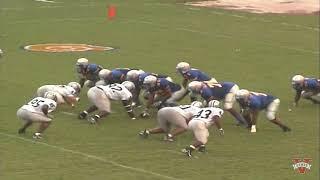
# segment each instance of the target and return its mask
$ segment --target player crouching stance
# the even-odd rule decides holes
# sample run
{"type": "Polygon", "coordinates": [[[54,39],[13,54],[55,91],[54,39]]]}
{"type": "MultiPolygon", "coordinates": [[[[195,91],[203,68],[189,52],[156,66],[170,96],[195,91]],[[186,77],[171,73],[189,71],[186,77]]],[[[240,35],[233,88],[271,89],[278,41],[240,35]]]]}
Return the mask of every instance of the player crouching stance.
{"type": "Polygon", "coordinates": [[[167,79],[163,78],[158,78],[152,75],[148,75],[144,80],[143,85],[144,87],[148,93],[146,108],[142,113],[141,116],[144,117],[148,116],[148,111],[151,107],[152,106],[156,106],[159,110],[163,107],[172,106],[177,106],[177,101],[180,101],[183,96],[184,95],[186,90],[179,85],[169,81],[167,79]]]}
{"type": "Polygon", "coordinates": [[[39,97],[44,97],[45,93],[50,92],[48,91],[54,92],[57,97],[57,104],[65,104],[65,103],[73,107],[75,106],[76,102],[77,102],[81,99],[78,96],[80,92],[81,88],[79,83],[75,82],[71,82],[66,85],[44,85],[38,88],[36,94],[39,97]]]}
{"type": "Polygon", "coordinates": [[[320,79],[312,78],[308,78],[304,77],[301,75],[295,75],[292,79],[292,86],[296,93],[294,100],[293,106],[297,106],[300,99],[302,97],[305,99],[312,101],[315,104],[320,104],[320,79]]]}
{"type": "Polygon", "coordinates": [[[157,114],[158,127],[151,129],[146,129],[140,132],[139,134],[140,136],[145,138],[152,134],[165,133],[166,135],[164,140],[169,141],[173,141],[175,136],[176,136],[186,131],[188,126],[187,123],[192,117],[194,115],[198,112],[200,107],[202,107],[202,103],[197,101],[194,102],[190,104],[192,105],[184,105],[173,107],[165,107],[159,110],[157,114]],[[171,126],[175,126],[177,128],[170,133],[171,126]]]}
{"type": "Polygon", "coordinates": [[[18,118],[24,121],[24,124],[18,131],[19,134],[24,134],[27,128],[33,124],[35,122],[40,123],[40,125],[37,132],[33,134],[33,139],[38,139],[42,138],[42,134],[49,126],[52,120],[52,117],[49,117],[49,113],[50,113],[56,109],[57,103],[56,104],[57,98],[54,92],[48,92],[43,96],[45,97],[37,97],[33,99],[29,102],[21,107],[17,112],[17,114],[18,118]]]}
{"type": "Polygon", "coordinates": [[[208,128],[213,125],[217,125],[216,126],[219,130],[220,135],[224,135],[224,131],[221,126],[220,120],[224,112],[222,109],[218,108],[219,106],[219,101],[215,100],[213,100],[208,103],[208,107],[204,108],[201,108],[195,116],[188,123],[188,128],[193,131],[194,136],[195,140],[193,144],[189,146],[182,150],[183,153],[190,157],[192,156],[192,152],[197,149],[201,152],[205,152],[205,144],[206,144],[208,140],[209,134],[208,128]]]}
{"type": "Polygon", "coordinates": [[[100,85],[93,87],[88,90],[87,95],[89,100],[93,105],[88,108],[88,109],[84,111],[79,114],[79,119],[83,119],[87,117],[88,114],[98,110],[99,112],[88,119],[89,122],[93,124],[97,122],[98,122],[99,119],[104,117],[111,113],[111,109],[110,100],[121,100],[123,104],[124,107],[126,108],[127,112],[131,119],[135,119],[131,104],[132,102],[132,95],[130,91],[134,90],[134,85],[132,82],[126,81],[121,84],[116,84],[118,83],[113,84],[105,85],[107,86],[100,85]]]}
{"type": "Polygon", "coordinates": [[[241,108],[243,109],[242,112],[245,118],[251,127],[251,132],[254,133],[256,132],[256,123],[259,111],[264,110],[266,111],[266,115],[268,120],[273,123],[279,126],[284,132],[291,131],[291,129],[285,125],[281,123],[279,119],[276,115],[276,113],[278,110],[280,104],[280,100],[277,98],[273,96],[262,93],[260,93],[249,91],[245,89],[240,89],[236,94],[236,99],[239,103],[241,108]]]}

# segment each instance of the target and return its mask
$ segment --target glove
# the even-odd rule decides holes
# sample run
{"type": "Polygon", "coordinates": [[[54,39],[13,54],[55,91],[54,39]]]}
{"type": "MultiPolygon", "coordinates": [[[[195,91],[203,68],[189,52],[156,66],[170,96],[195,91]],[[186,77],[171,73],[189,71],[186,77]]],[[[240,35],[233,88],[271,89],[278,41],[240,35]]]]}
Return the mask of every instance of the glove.
{"type": "Polygon", "coordinates": [[[225,135],[224,134],[224,131],[221,127],[219,130],[220,137],[221,136],[225,135]]]}

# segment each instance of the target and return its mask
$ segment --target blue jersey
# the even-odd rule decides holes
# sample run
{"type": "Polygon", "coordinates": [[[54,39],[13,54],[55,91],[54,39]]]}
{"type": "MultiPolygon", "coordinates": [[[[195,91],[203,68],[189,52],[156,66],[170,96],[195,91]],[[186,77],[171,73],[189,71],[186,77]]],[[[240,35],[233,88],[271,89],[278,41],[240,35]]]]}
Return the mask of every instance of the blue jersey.
{"type": "Polygon", "coordinates": [[[129,71],[124,71],[117,69],[113,69],[115,70],[112,70],[110,75],[108,79],[109,83],[123,83],[121,82],[125,81],[126,73],[129,71]]]}
{"type": "Polygon", "coordinates": [[[259,110],[266,109],[271,102],[273,102],[273,100],[277,99],[276,97],[269,95],[261,93],[250,92],[250,97],[249,95],[248,102],[247,101],[246,106],[253,110],[259,110]]]}
{"type": "Polygon", "coordinates": [[[144,79],[148,76],[151,75],[152,75],[158,78],[165,78],[169,77],[165,75],[161,75],[154,73],[150,73],[147,72],[143,73],[139,75],[137,81],[139,82],[134,82],[135,85],[142,86],[143,84],[144,79]]]}
{"type": "Polygon", "coordinates": [[[89,64],[86,68],[84,77],[88,80],[94,81],[98,81],[100,78],[99,79],[99,74],[100,70],[104,69],[100,66],[96,64],[89,64]]]}
{"type": "Polygon", "coordinates": [[[152,92],[161,90],[159,91],[168,91],[172,93],[180,90],[181,88],[181,86],[172,82],[171,82],[164,78],[158,78],[156,85],[156,86],[151,88],[150,91],[152,92]]]}
{"type": "Polygon", "coordinates": [[[197,69],[190,69],[190,70],[184,73],[183,72],[183,77],[188,80],[191,81],[208,81],[212,78],[210,77],[205,73],[197,69]]]}
{"type": "Polygon", "coordinates": [[[320,80],[315,78],[305,78],[305,79],[302,85],[296,84],[293,85],[294,89],[298,90],[296,91],[301,91],[305,90],[306,91],[310,91],[319,92],[320,90],[320,80]]]}
{"type": "Polygon", "coordinates": [[[217,100],[221,100],[225,98],[226,94],[228,94],[229,93],[231,89],[235,84],[231,82],[224,82],[217,84],[213,87],[205,86],[207,87],[202,88],[201,92],[200,90],[201,97],[207,101],[214,99],[217,100]]]}
{"type": "Polygon", "coordinates": [[[115,68],[117,69],[113,69],[121,72],[121,73],[126,75],[130,70],[139,70],[137,69],[123,68],[115,68]]]}

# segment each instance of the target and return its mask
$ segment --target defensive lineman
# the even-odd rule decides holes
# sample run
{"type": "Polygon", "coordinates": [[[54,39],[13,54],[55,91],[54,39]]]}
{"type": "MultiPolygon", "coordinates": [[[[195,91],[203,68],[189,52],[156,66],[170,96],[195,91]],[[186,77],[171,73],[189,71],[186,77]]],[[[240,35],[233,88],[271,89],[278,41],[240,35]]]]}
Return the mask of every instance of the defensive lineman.
{"type": "Polygon", "coordinates": [[[198,81],[194,81],[188,84],[188,86],[190,91],[200,94],[202,98],[208,102],[212,100],[223,100],[224,102],[224,110],[229,112],[238,122],[238,124],[243,124],[241,125],[247,126],[247,124],[244,118],[235,110],[233,106],[236,101],[235,96],[236,93],[239,89],[238,85],[234,83],[230,82],[224,82],[208,85],[207,83],[198,81]]]}
{"type": "Polygon", "coordinates": [[[295,75],[292,79],[292,84],[293,88],[296,92],[295,99],[294,97],[294,102],[293,106],[297,106],[300,99],[302,97],[305,99],[309,100],[316,104],[320,104],[320,79],[312,78],[308,78],[304,77],[301,75],[295,75]]]}
{"type": "Polygon", "coordinates": [[[279,117],[276,116],[280,103],[279,99],[273,96],[262,93],[260,93],[249,91],[245,89],[240,89],[236,94],[236,98],[240,105],[240,106],[243,110],[243,114],[246,119],[250,124],[251,121],[251,132],[254,133],[256,132],[256,123],[259,111],[264,110],[266,111],[266,116],[269,121],[279,126],[284,132],[291,131],[291,129],[285,125],[280,122],[279,117]]]}
{"type": "Polygon", "coordinates": [[[48,115],[56,109],[57,105],[56,100],[57,102],[57,98],[54,92],[48,92],[43,96],[45,97],[37,97],[33,99],[29,102],[21,107],[17,112],[17,114],[18,118],[22,120],[24,124],[23,125],[18,131],[19,134],[24,134],[27,128],[33,124],[34,123],[40,123],[40,125],[37,132],[33,134],[33,138],[38,139],[42,138],[42,133],[48,128],[53,118],[48,115]]]}
{"type": "MultiPolygon", "coordinates": [[[[186,90],[187,88],[188,83],[194,81],[198,81],[205,82],[210,85],[213,84],[218,83],[216,79],[209,76],[205,73],[200,70],[192,68],[191,68],[189,63],[185,62],[181,62],[177,64],[176,69],[178,73],[182,75],[183,78],[182,85],[186,90]]],[[[191,92],[190,95],[191,101],[195,101],[196,99],[196,95],[191,92]]],[[[187,92],[187,90],[185,94],[186,96],[187,92]]]]}
{"type": "Polygon", "coordinates": [[[87,58],[81,58],[77,60],[76,66],[76,70],[78,74],[79,80],[80,78],[79,83],[81,85],[81,89],[84,86],[91,87],[95,86],[96,82],[98,82],[100,78],[99,77],[99,70],[100,72],[103,68],[102,66],[95,64],[90,64],[87,58]]]}

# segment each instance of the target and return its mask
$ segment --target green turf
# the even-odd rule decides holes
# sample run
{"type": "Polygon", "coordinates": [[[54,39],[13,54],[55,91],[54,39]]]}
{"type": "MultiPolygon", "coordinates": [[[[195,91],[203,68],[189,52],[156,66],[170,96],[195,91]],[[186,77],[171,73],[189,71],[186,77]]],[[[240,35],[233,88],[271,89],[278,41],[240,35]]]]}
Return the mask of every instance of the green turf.
{"type": "Polygon", "coordinates": [[[319,68],[319,28],[317,16],[261,15],[215,9],[200,8],[200,10],[192,10],[177,1],[169,0],[111,1],[100,0],[58,1],[62,3],[45,3],[28,0],[0,0],[0,48],[4,50],[4,57],[0,59],[0,114],[0,180],[65,180],[76,179],[80,180],[131,179],[143,180],[158,179],[241,180],[266,180],[319,179],[319,107],[302,100],[300,106],[289,113],[287,109],[294,95],[290,87],[290,78],[296,73],[317,77],[319,68]],[[76,79],[74,68],[75,59],[85,57],[110,69],[117,67],[137,67],[148,71],[169,74],[177,81],[182,80],[175,73],[175,66],[180,59],[188,61],[191,65],[209,73],[221,81],[233,81],[243,88],[270,93],[281,98],[280,116],[282,120],[294,130],[285,134],[266,120],[261,113],[258,124],[258,133],[254,135],[234,125],[234,120],[226,113],[224,120],[225,137],[220,137],[213,128],[208,142],[208,154],[196,154],[197,158],[189,159],[179,153],[180,149],[192,141],[192,135],[188,133],[179,137],[175,143],[168,144],[161,141],[162,136],[154,136],[146,140],[139,139],[136,134],[142,129],[155,126],[155,119],[131,121],[127,117],[119,103],[115,103],[112,108],[114,112],[98,127],[90,125],[62,112],[78,113],[86,107],[88,102],[84,91],[81,95],[81,102],[75,109],[60,107],[55,114],[54,124],[45,132],[44,144],[34,143],[31,138],[33,128],[24,136],[17,136],[17,130],[22,123],[16,118],[16,110],[31,98],[38,87],[44,84],[66,83],[76,79]],[[25,44],[50,43],[84,43],[117,47],[121,49],[111,52],[59,53],[41,53],[25,51],[19,48],[25,44]],[[304,158],[309,157],[313,159],[311,171],[302,176],[293,170],[291,160],[295,157],[304,158]],[[108,4],[116,4],[118,15],[113,21],[106,20],[106,8],[108,4]]]}

